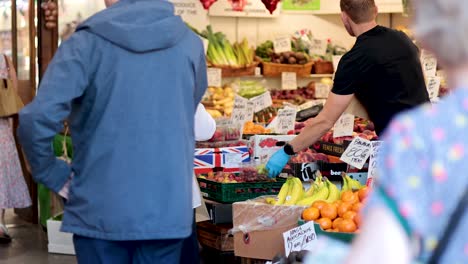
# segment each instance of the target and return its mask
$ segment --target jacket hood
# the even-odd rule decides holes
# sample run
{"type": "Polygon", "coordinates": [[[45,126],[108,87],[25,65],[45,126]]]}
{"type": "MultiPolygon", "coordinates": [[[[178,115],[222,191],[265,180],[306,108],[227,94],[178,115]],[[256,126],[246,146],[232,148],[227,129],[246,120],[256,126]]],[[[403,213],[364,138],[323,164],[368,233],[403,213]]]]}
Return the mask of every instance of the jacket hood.
{"type": "Polygon", "coordinates": [[[129,51],[141,53],[169,48],[177,44],[180,39],[188,32],[188,29],[180,17],[174,15],[174,8],[172,4],[163,0],[120,0],[119,2],[91,17],[78,26],[77,31],[86,30],[105,39],[114,44],[129,51]]]}

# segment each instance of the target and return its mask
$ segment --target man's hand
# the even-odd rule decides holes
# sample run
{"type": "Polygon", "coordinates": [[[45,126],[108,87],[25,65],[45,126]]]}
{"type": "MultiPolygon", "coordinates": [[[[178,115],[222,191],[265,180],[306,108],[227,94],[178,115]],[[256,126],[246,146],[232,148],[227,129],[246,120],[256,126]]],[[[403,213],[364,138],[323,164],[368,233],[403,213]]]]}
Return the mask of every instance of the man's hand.
{"type": "Polygon", "coordinates": [[[52,29],[56,27],[57,27],[57,18],[58,14],[57,5],[56,3],[52,1],[48,1],[48,2],[43,3],[42,2],[41,7],[44,11],[45,21],[46,21],[46,25],[45,25],[47,29],[52,29]]]}
{"type": "Polygon", "coordinates": [[[273,155],[269,160],[266,166],[266,168],[269,172],[269,178],[273,178],[279,175],[288,162],[290,158],[290,156],[289,155],[285,153],[284,148],[282,148],[274,154],[273,155]]]}

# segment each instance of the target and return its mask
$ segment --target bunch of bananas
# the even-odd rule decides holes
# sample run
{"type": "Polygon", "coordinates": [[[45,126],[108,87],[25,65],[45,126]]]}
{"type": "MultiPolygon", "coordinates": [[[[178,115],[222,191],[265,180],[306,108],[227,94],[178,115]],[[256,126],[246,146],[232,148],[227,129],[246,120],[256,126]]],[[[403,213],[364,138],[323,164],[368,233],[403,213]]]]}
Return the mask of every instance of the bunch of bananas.
{"type": "Polygon", "coordinates": [[[344,173],[342,175],[344,183],[341,192],[337,186],[324,177],[319,172],[314,182],[313,182],[311,187],[306,191],[304,189],[301,181],[295,177],[289,177],[283,185],[279,193],[277,198],[267,198],[266,202],[273,205],[282,205],[311,206],[316,201],[322,200],[331,203],[340,199],[342,192],[350,190],[358,190],[363,187],[360,182],[351,178],[344,173]]]}

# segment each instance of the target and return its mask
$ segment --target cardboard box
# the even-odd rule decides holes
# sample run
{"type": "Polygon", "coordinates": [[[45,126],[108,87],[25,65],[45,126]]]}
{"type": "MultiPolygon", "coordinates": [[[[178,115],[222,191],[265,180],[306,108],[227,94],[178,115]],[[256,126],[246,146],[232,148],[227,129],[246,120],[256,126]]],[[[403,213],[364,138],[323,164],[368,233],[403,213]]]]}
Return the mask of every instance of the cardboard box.
{"type": "Polygon", "coordinates": [[[205,199],[206,206],[210,216],[211,222],[215,224],[232,224],[233,222],[232,204],[226,204],[218,203],[214,201],[208,200],[205,199]]]}
{"type": "Polygon", "coordinates": [[[61,221],[49,220],[47,222],[48,246],[48,253],[54,253],[71,255],[75,255],[75,251],[73,241],[73,234],[61,232],[60,230],[62,223],[61,221]]]}
{"type": "Polygon", "coordinates": [[[292,170],[292,174],[296,177],[300,178],[303,181],[315,180],[316,171],[320,171],[321,175],[327,177],[330,181],[341,181],[341,176],[342,172],[347,172],[348,168],[347,164],[342,162],[338,163],[333,163],[321,161],[318,161],[310,163],[294,163],[290,165],[292,170]]]}
{"type": "Polygon", "coordinates": [[[233,203],[234,247],[235,255],[248,258],[270,260],[279,253],[284,254],[284,250],[283,233],[297,226],[299,217],[300,217],[305,207],[291,206],[277,206],[251,201],[233,203]]]}
{"type": "Polygon", "coordinates": [[[195,173],[207,173],[212,171],[216,168],[223,168],[223,171],[228,172],[239,172],[241,163],[250,161],[249,147],[245,146],[238,146],[236,147],[212,148],[199,148],[195,149],[194,167],[195,173]]]}
{"type": "Polygon", "coordinates": [[[296,135],[257,135],[250,138],[251,142],[253,157],[253,159],[258,159],[260,163],[266,163],[272,155],[282,147],[275,144],[278,142],[288,142],[294,139],[296,135]]]}

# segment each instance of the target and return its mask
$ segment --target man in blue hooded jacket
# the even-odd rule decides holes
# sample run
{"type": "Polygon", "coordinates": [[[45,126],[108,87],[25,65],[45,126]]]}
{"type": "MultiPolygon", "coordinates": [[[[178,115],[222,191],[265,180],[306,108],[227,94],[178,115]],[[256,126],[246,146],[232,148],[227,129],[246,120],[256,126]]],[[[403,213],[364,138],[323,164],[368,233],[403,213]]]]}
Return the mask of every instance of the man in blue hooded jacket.
{"type": "Polygon", "coordinates": [[[180,17],[175,16],[172,4],[162,0],[105,0],[107,8],[81,24],[71,38],[61,45],[45,74],[36,97],[20,114],[19,137],[30,163],[34,179],[57,193],[72,179],[63,219],[62,231],[73,233],[78,263],[178,263],[183,239],[189,236],[192,226],[192,184],[194,141],[194,113],[207,87],[205,58],[201,40],[186,27],[180,17]],[[69,120],[74,146],[74,159],[71,165],[54,157],[51,145],[52,139],[62,128],[62,121],[69,120]]]}

